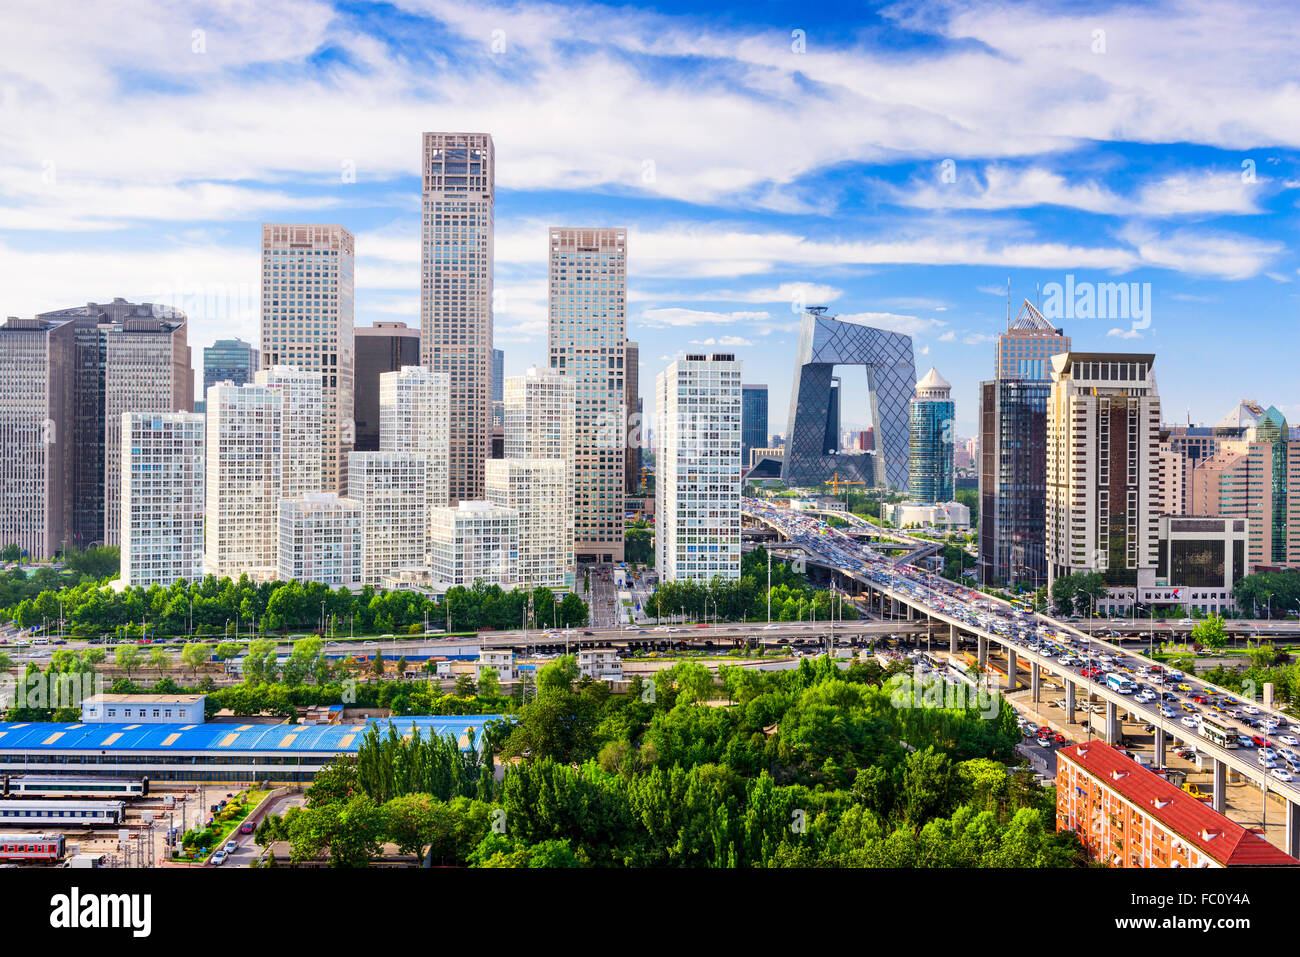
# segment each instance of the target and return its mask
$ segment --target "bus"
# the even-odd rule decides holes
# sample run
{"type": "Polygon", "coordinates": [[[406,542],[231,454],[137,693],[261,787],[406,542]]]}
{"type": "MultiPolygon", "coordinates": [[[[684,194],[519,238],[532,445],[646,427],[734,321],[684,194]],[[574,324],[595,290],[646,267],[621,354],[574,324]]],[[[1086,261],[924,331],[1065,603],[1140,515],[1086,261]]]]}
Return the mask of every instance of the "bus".
{"type": "Polygon", "coordinates": [[[1134,692],[1136,687],[1134,683],[1130,679],[1123,675],[1112,672],[1106,674],[1105,679],[1107,686],[1112,690],[1122,694],[1129,694],[1134,692]]]}
{"type": "Polygon", "coordinates": [[[1205,715],[1201,719],[1199,728],[1200,734],[1213,744],[1226,749],[1238,749],[1238,733],[1231,729],[1215,718],[1205,715]]]}

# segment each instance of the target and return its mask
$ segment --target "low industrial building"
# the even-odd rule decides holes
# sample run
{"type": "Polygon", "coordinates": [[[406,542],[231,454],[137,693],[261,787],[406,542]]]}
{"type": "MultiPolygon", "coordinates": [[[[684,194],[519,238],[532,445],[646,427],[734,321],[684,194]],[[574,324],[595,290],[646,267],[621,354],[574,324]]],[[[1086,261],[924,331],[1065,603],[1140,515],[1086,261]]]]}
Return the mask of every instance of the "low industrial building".
{"type": "Polygon", "coordinates": [[[84,699],[82,703],[82,722],[87,724],[100,722],[109,723],[179,724],[183,725],[200,724],[205,721],[205,694],[162,695],[148,694],[101,694],[84,699]]]}
{"type": "Polygon", "coordinates": [[[583,649],[578,652],[578,667],[581,674],[594,680],[619,681],[623,680],[623,664],[616,651],[611,648],[596,648],[594,649],[583,649]]]}
{"type": "Polygon", "coordinates": [[[882,503],[882,518],[885,524],[898,528],[911,526],[938,527],[956,530],[969,530],[971,522],[969,507],[955,501],[951,502],[929,504],[909,503],[882,503]]]}

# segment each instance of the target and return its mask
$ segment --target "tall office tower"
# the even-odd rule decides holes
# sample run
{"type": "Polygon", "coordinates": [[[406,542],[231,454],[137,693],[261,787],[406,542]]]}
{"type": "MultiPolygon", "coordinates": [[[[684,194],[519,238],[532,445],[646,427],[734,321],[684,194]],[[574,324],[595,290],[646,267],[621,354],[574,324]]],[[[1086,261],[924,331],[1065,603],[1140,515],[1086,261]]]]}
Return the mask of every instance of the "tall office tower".
{"type": "Polygon", "coordinates": [[[490,401],[494,403],[502,402],[504,398],[504,351],[500,349],[492,349],[492,375],[490,395],[490,401]]]}
{"type": "Polygon", "coordinates": [[[981,584],[1007,583],[1013,586],[1025,583],[1038,588],[1046,582],[1045,494],[1047,405],[1051,389],[1049,357],[1070,351],[1071,339],[1049,323],[1027,299],[1013,322],[999,338],[995,353],[995,379],[981,382],[976,464],[979,486],[978,531],[978,573],[981,584]]]}
{"type": "Polygon", "coordinates": [[[909,493],[912,501],[924,504],[951,502],[954,497],[954,434],[955,408],[951,396],[951,385],[933,367],[916,385],[916,392],[909,408],[909,493]]]}
{"type": "Polygon", "coordinates": [[[326,481],[321,454],[325,396],[320,373],[285,365],[276,365],[255,373],[254,382],[281,395],[281,497],[293,497],[324,490],[326,481]]]}
{"type": "Polygon", "coordinates": [[[428,491],[430,508],[446,505],[449,500],[448,472],[450,429],[449,414],[450,391],[449,376],[445,373],[431,372],[424,366],[410,366],[380,375],[380,450],[385,451],[409,451],[424,455],[429,463],[428,491]]]}
{"type": "Polygon", "coordinates": [[[480,133],[424,133],[423,137],[422,182],[421,365],[448,376],[450,385],[449,501],[482,499],[485,463],[490,454],[490,395],[493,342],[493,266],[495,151],[491,135],[480,133]]]}
{"type": "Polygon", "coordinates": [[[535,459],[504,458],[487,462],[487,499],[495,505],[513,508],[518,514],[518,582],[529,587],[548,587],[554,589],[572,589],[574,582],[572,529],[566,522],[566,499],[569,489],[566,464],[563,459],[535,459]]]}
{"type": "Polygon", "coordinates": [[[1186,515],[1188,502],[1188,463],[1184,456],[1171,448],[1167,441],[1163,440],[1157,446],[1156,461],[1155,485],[1153,507],[1158,515],[1186,515]]]}
{"type": "Polygon", "coordinates": [[[353,416],[355,424],[355,451],[378,451],[380,447],[379,377],[382,373],[399,371],[403,366],[418,366],[420,362],[420,331],[415,328],[408,328],[405,322],[377,322],[372,326],[355,328],[356,365],[355,370],[353,416]]]}
{"type": "Polygon", "coordinates": [[[566,492],[560,516],[567,536],[565,564],[567,574],[572,578],[574,559],[575,415],[575,380],[557,370],[532,366],[522,375],[507,378],[504,388],[504,460],[558,459],[563,463],[566,492]]]}
{"type": "Polygon", "coordinates": [[[404,570],[426,567],[428,558],[429,463],[426,457],[417,451],[352,452],[349,457],[349,481],[350,497],[360,502],[363,509],[364,548],[362,582],[379,588],[384,577],[404,570]]]}
{"type": "Polygon", "coordinates": [[[196,582],[203,578],[205,466],[205,417],[199,413],[123,413],[121,429],[121,516],[120,579],[127,587],[159,585],[167,589],[176,581],[196,582]]]}
{"type": "Polygon", "coordinates": [[[748,467],[751,449],[767,447],[768,412],[768,387],[764,384],[748,384],[742,386],[742,461],[748,467]]]}
{"type": "Polygon", "coordinates": [[[477,580],[489,585],[511,586],[518,582],[519,513],[514,509],[482,501],[463,501],[455,505],[432,509],[430,525],[430,573],[433,581],[449,586],[472,586],[477,580]]]}
{"type": "Polygon", "coordinates": [[[261,368],[261,354],[259,349],[240,339],[219,339],[211,346],[205,347],[203,351],[203,395],[206,396],[207,389],[218,383],[229,381],[236,385],[252,382],[254,374],[261,368]]]}
{"type": "Polygon", "coordinates": [[[75,388],[76,328],[73,319],[23,319],[10,316],[0,328],[0,548],[15,544],[31,559],[49,559],[71,542],[75,511],[76,421],[75,388]]]}
{"type": "Polygon", "coordinates": [[[1101,573],[1111,590],[1109,607],[1098,606],[1098,612],[1135,604],[1155,582],[1158,553],[1159,518],[1154,505],[1160,423],[1160,403],[1153,371],[1154,355],[1145,354],[1073,352],[1052,357],[1052,385],[1047,414],[1046,547],[1049,586],[1060,576],[1082,571],[1101,573]]]}
{"type": "Polygon", "coordinates": [[[729,580],[740,578],[741,427],[742,423],[741,364],[732,354],[693,354],[671,363],[656,379],[657,453],[655,492],[656,537],[656,568],[662,581],[696,580],[707,582],[717,575],[729,580]]]}
{"type": "Polygon", "coordinates": [[[628,425],[626,429],[627,441],[624,472],[624,487],[627,494],[634,495],[640,491],[641,449],[646,430],[642,417],[643,407],[639,384],[639,343],[630,341],[624,343],[625,389],[625,405],[628,417],[628,425]]]}
{"type": "Polygon", "coordinates": [[[627,422],[625,399],[626,285],[626,229],[550,229],[549,357],[551,366],[576,380],[575,555],[598,562],[622,561],[627,422]]]}
{"type": "Polygon", "coordinates": [[[361,585],[363,574],[363,508],[360,502],[333,492],[316,492],[297,497],[281,499],[278,504],[278,578],[283,581],[318,582],[332,588],[344,587],[355,589],[361,585]]]}
{"type": "Polygon", "coordinates": [[[73,521],[65,536],[73,546],[104,544],[107,530],[115,532],[121,516],[118,496],[121,412],[126,411],[192,411],[194,379],[184,313],[162,304],[132,303],[118,297],[109,303],[92,303],[42,314],[36,318],[54,321],[74,320],[76,347],[73,377],[73,413],[70,434],[73,438],[73,521]],[[119,338],[129,332],[128,342],[119,338]]]}
{"type": "Polygon", "coordinates": [[[355,362],[354,309],[354,237],[340,225],[262,224],[262,345],[264,366],[289,365],[321,375],[323,410],[321,429],[321,474],[324,489],[346,493],[347,455],[354,445],[353,402],[355,362]]]}
{"type": "Polygon", "coordinates": [[[281,443],[282,393],[252,383],[238,386],[219,384],[209,389],[206,398],[205,542],[204,573],[236,579],[244,573],[273,576],[278,564],[277,553],[282,460],[281,443]]]}

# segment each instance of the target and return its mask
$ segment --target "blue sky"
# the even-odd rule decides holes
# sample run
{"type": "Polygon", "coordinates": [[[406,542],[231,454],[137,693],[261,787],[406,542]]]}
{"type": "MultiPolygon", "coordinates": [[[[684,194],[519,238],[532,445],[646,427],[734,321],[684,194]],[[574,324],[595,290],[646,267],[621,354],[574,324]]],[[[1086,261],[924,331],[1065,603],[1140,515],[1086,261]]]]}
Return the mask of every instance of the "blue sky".
{"type": "MultiPolygon", "coordinates": [[[[1167,420],[1215,421],[1241,397],[1258,398],[1300,420],[1300,385],[1294,375],[1299,261],[1294,246],[1300,183],[1300,22],[1284,6],[1197,2],[1129,5],[1023,3],[842,5],[775,3],[625,5],[518,3],[167,3],[128,0],[110,5],[8,2],[0,13],[0,273],[5,314],[22,315],[116,295],[172,302],[189,312],[194,350],[229,334],[258,339],[258,232],[261,221],[341,222],[357,235],[356,321],[418,320],[419,147],[422,130],[490,131],[497,142],[496,339],[512,375],[545,358],[546,227],[558,224],[629,228],[629,337],[641,341],[643,395],[672,356],[716,345],[742,357],[747,381],[770,384],[773,431],[783,429],[800,303],[913,334],[919,375],[933,363],[953,384],[961,433],[973,431],[977,382],[992,372],[992,339],[1005,324],[1007,278],[1016,304],[1054,284],[1134,283],[1150,292],[1149,321],[1129,315],[1061,320],[1079,349],[1153,351],[1167,420]]],[[[861,377],[846,376],[846,422],[866,421],[861,377]]]]}

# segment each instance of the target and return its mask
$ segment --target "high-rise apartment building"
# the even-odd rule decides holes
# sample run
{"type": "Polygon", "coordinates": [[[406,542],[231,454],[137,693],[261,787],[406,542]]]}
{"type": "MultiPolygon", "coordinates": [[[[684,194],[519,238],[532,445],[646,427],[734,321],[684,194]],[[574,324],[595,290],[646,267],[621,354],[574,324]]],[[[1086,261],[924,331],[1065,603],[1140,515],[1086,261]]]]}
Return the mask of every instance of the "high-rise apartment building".
{"type": "Polygon", "coordinates": [[[455,505],[432,509],[430,525],[430,573],[433,581],[448,586],[472,586],[476,581],[512,587],[518,580],[519,513],[514,509],[482,501],[463,501],[455,505]]]}
{"type": "Polygon", "coordinates": [[[252,382],[254,374],[261,368],[261,352],[254,346],[240,338],[218,340],[211,346],[205,347],[203,351],[203,396],[212,385],[229,381],[236,385],[252,382]]]}
{"type": "Polygon", "coordinates": [[[1026,584],[1039,588],[1047,579],[1045,518],[1047,405],[1051,389],[1050,356],[1070,352],[1071,340],[1026,300],[1015,320],[999,338],[995,353],[995,379],[980,383],[979,432],[974,460],[979,486],[978,531],[978,573],[981,584],[1026,584]]]}
{"type": "Polygon", "coordinates": [[[450,389],[449,501],[454,502],[483,498],[485,463],[490,454],[490,398],[493,344],[493,266],[495,153],[491,135],[481,133],[423,133],[422,172],[421,365],[448,377],[450,389]]]}
{"type": "Polygon", "coordinates": [[[565,500],[562,507],[561,519],[567,532],[566,574],[570,575],[574,561],[575,413],[575,380],[557,370],[532,366],[524,375],[507,378],[504,390],[504,459],[557,459],[564,463],[565,500]]]}
{"type": "Polygon", "coordinates": [[[909,496],[911,501],[922,504],[949,502],[954,499],[954,431],[955,411],[950,385],[933,367],[916,385],[915,395],[909,406],[909,496]]]}
{"type": "Polygon", "coordinates": [[[662,581],[736,579],[740,576],[741,425],[742,421],[741,364],[732,354],[689,354],[669,365],[656,379],[657,448],[655,494],[656,534],[656,567],[662,581]]]}
{"type": "Polygon", "coordinates": [[[487,462],[487,496],[493,504],[514,509],[518,515],[518,581],[525,586],[570,589],[574,586],[572,528],[566,524],[566,500],[569,491],[568,472],[565,461],[559,458],[543,459],[503,458],[487,462]]]}
{"type": "Polygon", "coordinates": [[[250,384],[238,386],[219,384],[209,388],[206,398],[205,540],[204,573],[237,579],[243,573],[273,577],[278,566],[279,506],[282,484],[281,420],[282,394],[267,387],[250,384]]]}
{"type": "Polygon", "coordinates": [[[330,492],[317,492],[298,497],[280,499],[278,507],[278,578],[283,581],[318,582],[333,588],[344,587],[354,589],[360,586],[363,578],[363,507],[359,501],[330,492]]]}
{"type": "Polygon", "coordinates": [[[282,461],[280,470],[281,482],[280,497],[295,497],[324,490],[327,479],[323,471],[323,461],[320,453],[325,412],[325,394],[320,373],[285,365],[277,365],[255,372],[254,382],[281,395],[280,442],[282,461]]]}
{"type": "Polygon", "coordinates": [[[121,428],[121,513],[120,578],[127,587],[171,586],[176,581],[196,582],[203,577],[206,425],[204,415],[193,413],[135,413],[123,413],[121,428]]]}
{"type": "Polygon", "coordinates": [[[9,317],[0,328],[0,548],[15,544],[31,559],[49,559],[72,541],[76,492],[75,387],[76,335],[73,319],[25,318],[9,317]]]}
{"type": "Polygon", "coordinates": [[[383,373],[380,377],[380,451],[413,452],[425,456],[429,464],[428,490],[430,508],[444,506],[449,502],[448,468],[451,427],[449,421],[450,384],[447,373],[431,372],[424,366],[406,366],[396,372],[383,373]]]}
{"type": "Polygon", "coordinates": [[[747,384],[742,386],[742,462],[748,467],[752,449],[767,447],[768,413],[768,387],[764,384],[747,384]]]}
{"type": "Polygon", "coordinates": [[[73,514],[70,529],[64,534],[70,545],[117,544],[116,531],[120,520],[119,467],[121,414],[125,411],[193,411],[194,380],[184,312],[162,304],[132,303],[120,297],[108,303],[92,303],[39,315],[39,319],[74,322],[76,347],[73,375],[73,411],[70,430],[64,436],[72,448],[64,453],[73,457],[73,514]],[[129,333],[129,342],[119,338],[129,333]]]}
{"type": "Polygon", "coordinates": [[[420,362],[420,331],[415,328],[408,328],[405,322],[377,322],[372,326],[355,328],[356,364],[354,382],[353,418],[355,425],[355,440],[354,447],[356,451],[378,451],[380,447],[379,377],[384,373],[398,371],[404,366],[418,366],[420,362]]]}
{"type": "Polygon", "coordinates": [[[360,502],[363,510],[363,583],[379,587],[385,576],[426,566],[428,558],[429,463],[427,457],[417,452],[352,452],[349,457],[349,481],[350,497],[360,502]]]}
{"type": "Polygon", "coordinates": [[[338,225],[262,224],[262,347],[265,366],[288,365],[320,375],[323,405],[321,424],[321,474],[324,489],[346,492],[347,456],[354,443],[353,404],[355,362],[354,327],[354,236],[345,228],[338,225]]]}
{"type": "Polygon", "coordinates": [[[575,553],[579,560],[606,562],[623,560],[624,496],[627,430],[625,376],[627,251],[625,229],[551,228],[550,233],[549,294],[549,355],[551,367],[576,380],[575,553]]]}
{"type": "Polygon", "coordinates": [[[1160,407],[1151,354],[1073,352],[1052,357],[1052,387],[1047,410],[1046,541],[1049,586],[1058,577],[1076,572],[1100,572],[1111,590],[1111,601],[1100,612],[1131,605],[1142,597],[1142,589],[1154,586],[1158,554],[1159,516],[1156,508],[1160,407]]]}
{"type": "Polygon", "coordinates": [[[1171,447],[1167,441],[1162,440],[1157,447],[1156,469],[1153,507],[1158,515],[1186,515],[1189,503],[1188,494],[1189,464],[1185,456],[1171,447]]]}

